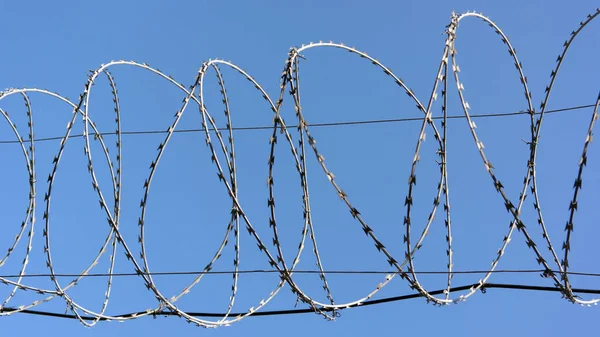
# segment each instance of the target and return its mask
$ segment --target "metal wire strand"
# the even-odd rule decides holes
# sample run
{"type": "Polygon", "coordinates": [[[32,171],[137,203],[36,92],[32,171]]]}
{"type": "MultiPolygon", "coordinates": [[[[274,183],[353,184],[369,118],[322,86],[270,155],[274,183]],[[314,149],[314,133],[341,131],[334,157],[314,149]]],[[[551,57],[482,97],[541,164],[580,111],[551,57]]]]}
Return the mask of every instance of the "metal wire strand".
{"type": "Polygon", "coordinates": [[[13,256],[13,252],[25,241],[25,257],[16,275],[0,275],[0,283],[12,289],[0,305],[0,316],[22,313],[77,319],[85,326],[92,326],[101,321],[124,321],[147,316],[174,315],[196,325],[208,328],[227,326],[250,316],[312,312],[334,321],[342,309],[421,297],[435,305],[455,304],[466,300],[479,291],[494,288],[560,292],[569,302],[588,306],[598,304],[600,298],[583,299],[576,293],[599,294],[598,290],[573,288],[569,275],[596,277],[600,274],[569,271],[569,262],[576,212],[595,121],[599,118],[600,94],[594,104],[547,110],[551,92],[567,52],[580,32],[600,14],[597,8],[571,34],[559,55],[539,111],[535,111],[524,69],[512,44],[498,25],[482,14],[474,12],[460,14],[452,13],[441,58],[429,97],[422,101],[401,77],[377,59],[358,49],[339,43],[321,41],[290,49],[281,74],[278,98],[272,98],[250,74],[232,62],[216,59],[203,62],[189,88],[149,64],[133,61],[112,61],[92,70],[77,102],[47,90],[34,88],[8,89],[0,93],[0,101],[15,94],[24,98],[28,122],[26,138],[6,111],[0,108],[0,113],[11,129],[16,140],[0,140],[0,144],[17,144],[23,154],[29,181],[29,197],[24,217],[7,252],[0,260],[0,268],[13,256]],[[182,132],[202,132],[218,178],[231,200],[231,213],[219,246],[204,268],[199,271],[152,272],[147,258],[145,223],[151,187],[162,158],[174,134],[182,132]],[[311,128],[405,122],[421,122],[420,131],[416,140],[404,203],[403,234],[404,257],[394,256],[351,200],[327,164],[311,128]],[[348,52],[384,72],[397,88],[408,96],[422,114],[421,118],[347,121],[311,124],[306,120],[301,100],[301,66],[306,54],[323,47],[348,52]],[[510,225],[488,270],[454,270],[446,135],[450,119],[465,118],[485,170],[511,218],[510,225]],[[97,254],[80,273],[59,274],[52,257],[53,188],[67,141],[77,137],[85,139],[83,148],[92,187],[108,225],[108,232],[97,254]],[[536,160],[543,118],[546,114],[590,108],[593,110],[581,154],[562,245],[563,255],[561,260],[549,237],[538,194],[536,160]],[[527,110],[502,114],[472,114],[464,84],[461,80],[456,45],[459,23],[469,19],[481,20],[491,27],[508,50],[524,92],[527,110]],[[319,249],[315,228],[322,225],[312,219],[308,180],[307,159],[314,154],[320,171],[310,174],[324,174],[356,223],[390,267],[390,271],[334,271],[326,269],[319,249]],[[121,125],[122,113],[114,77],[109,71],[119,67],[140,68],[161,78],[177,88],[184,98],[166,130],[124,131],[121,125]],[[496,118],[526,114],[530,117],[529,155],[518,201],[510,199],[487,154],[476,128],[475,118],[496,118]],[[239,198],[234,131],[270,130],[267,182],[270,240],[262,239],[239,198]],[[141,251],[138,258],[132,252],[131,243],[126,242],[120,230],[123,135],[159,134],[163,137],[149,166],[140,203],[137,243],[141,251]],[[302,190],[303,223],[297,248],[292,256],[284,256],[276,205],[277,196],[274,189],[276,148],[283,145],[290,150],[302,190]],[[273,125],[234,127],[230,102],[221,68],[228,68],[249,82],[263,98],[273,114],[273,125]],[[35,143],[59,140],[43,199],[42,234],[48,274],[26,274],[34,235],[37,189],[35,143]],[[436,141],[439,168],[436,190],[429,214],[420,233],[414,233],[413,205],[422,146],[428,132],[436,141]],[[176,303],[199,285],[204,275],[231,274],[233,278],[226,312],[220,313],[195,313],[182,310],[176,303]],[[155,307],[128,314],[107,315],[114,277],[138,276],[157,301],[155,307]],[[34,138],[35,118],[30,99],[31,95],[46,95],[67,105],[72,113],[63,136],[34,138]],[[445,271],[418,271],[415,260],[431,228],[442,203],[445,217],[447,267],[445,271]],[[240,273],[277,273],[280,279],[257,304],[244,311],[234,312],[240,273]],[[332,274],[383,274],[382,280],[369,291],[346,303],[337,303],[327,277],[332,274]],[[94,85],[100,76],[107,76],[114,103],[115,132],[100,132],[94,122],[90,104],[94,85]],[[520,233],[541,269],[531,270],[496,270],[515,232],[520,233]],[[85,277],[106,277],[106,289],[100,309],[95,311],[83,306],[68,293],[85,277]],[[271,270],[240,270],[241,253],[240,230],[243,225],[270,266],[271,270]],[[205,104],[204,85],[210,68],[215,71],[224,109],[226,126],[221,129],[205,104]],[[490,276],[499,273],[537,273],[553,282],[552,287],[489,283],[490,276]],[[530,232],[532,226],[524,222],[520,217],[527,195],[532,195],[539,225],[552,259],[546,259],[530,232]],[[194,279],[175,296],[167,298],[157,286],[154,276],[194,275],[194,279]],[[272,311],[262,310],[286,286],[307,309],[272,311]],[[295,281],[294,274],[318,274],[327,300],[321,303],[295,281]],[[374,296],[397,276],[401,277],[416,293],[399,297],[373,300],[374,296]],[[190,106],[197,108],[202,120],[201,129],[178,129],[182,116],[190,106]],[[233,269],[228,271],[213,271],[213,266],[225,250],[232,235],[234,254],[233,269]],[[448,115],[448,75],[453,76],[463,115],[448,115]],[[420,283],[419,276],[428,274],[448,275],[444,289],[428,290],[420,283]],[[31,310],[37,305],[61,298],[71,313],[61,314],[31,310]],[[8,307],[18,292],[29,290],[46,297],[31,303],[8,307]],[[296,270],[307,243],[311,248],[317,270],[296,270]],[[484,274],[477,282],[466,286],[452,287],[452,279],[455,274],[484,274]],[[100,186],[96,172],[98,161],[105,161],[109,166],[110,188],[100,186]],[[114,273],[117,249],[123,252],[134,271],[130,273],[114,273]],[[281,112],[285,99],[294,105],[296,124],[287,124],[281,112]],[[52,290],[28,285],[25,281],[44,276],[51,280],[52,290]],[[108,251],[108,273],[91,272],[108,251]],[[112,157],[103,136],[116,136],[116,156],[112,157]],[[441,116],[434,116],[435,102],[441,93],[441,116]],[[101,152],[94,156],[92,142],[98,142],[101,152]],[[290,132],[291,127],[298,130],[297,140],[290,132]],[[464,292],[455,298],[449,295],[458,291],[464,292]],[[76,134],[76,124],[82,127],[76,134]],[[65,283],[62,278],[72,279],[65,283]]]}

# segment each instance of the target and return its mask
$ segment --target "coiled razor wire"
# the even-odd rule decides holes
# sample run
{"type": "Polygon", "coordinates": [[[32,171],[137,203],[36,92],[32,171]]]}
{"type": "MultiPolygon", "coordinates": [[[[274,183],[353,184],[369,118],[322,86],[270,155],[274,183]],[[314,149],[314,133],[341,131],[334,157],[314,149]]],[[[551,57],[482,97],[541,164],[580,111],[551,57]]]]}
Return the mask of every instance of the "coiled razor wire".
{"type": "Polygon", "coordinates": [[[18,94],[24,99],[28,121],[28,135],[24,139],[6,111],[0,110],[16,137],[23,153],[29,178],[29,201],[17,235],[5,256],[0,259],[0,267],[4,265],[21,240],[27,235],[27,245],[19,276],[16,280],[0,277],[0,282],[13,288],[0,307],[0,315],[9,315],[27,310],[56,298],[62,298],[73,315],[85,326],[92,326],[102,319],[123,321],[167,312],[202,327],[218,327],[237,322],[255,313],[271,301],[286,284],[300,301],[306,303],[316,313],[332,320],[337,317],[337,310],[358,306],[368,301],[398,275],[429,302],[440,306],[464,301],[480,290],[484,290],[488,279],[495,270],[515,231],[521,232],[543,271],[542,276],[553,279],[554,285],[568,301],[583,305],[596,305],[600,298],[584,299],[575,294],[569,279],[569,255],[579,192],[594,125],[599,115],[600,95],[596,101],[581,155],[562,246],[562,259],[550,241],[537,192],[536,159],[541,127],[553,86],[567,52],[578,35],[600,12],[597,8],[571,34],[558,58],[538,112],[534,109],[528,84],[515,50],[502,30],[486,16],[473,12],[453,14],[445,32],[447,36],[441,60],[431,93],[425,105],[403,80],[378,60],[361,51],[340,43],[326,42],[311,43],[290,50],[280,80],[280,93],[275,101],[253,77],[233,63],[217,59],[204,62],[191,86],[187,87],[148,64],[122,60],[109,62],[92,71],[77,103],[50,91],[36,88],[8,89],[0,93],[0,100],[18,94]],[[300,61],[304,52],[317,48],[335,48],[345,50],[367,60],[387,74],[414,102],[424,116],[415,147],[405,200],[404,234],[405,254],[403,259],[396,258],[387,249],[337,182],[333,173],[329,170],[304,117],[300,97],[300,61]],[[165,297],[155,284],[146,258],[145,231],[145,218],[151,185],[162,156],[184,112],[190,103],[198,106],[207,145],[218,176],[231,198],[231,217],[221,244],[205,268],[178,294],[170,298],[165,297]],[[466,98],[465,87],[461,81],[455,43],[460,22],[468,17],[483,20],[498,34],[512,58],[522,85],[531,121],[530,152],[522,188],[518,201],[509,200],[479,137],[466,98]],[[452,229],[450,218],[450,199],[446,157],[447,109],[447,88],[449,72],[453,75],[463,111],[484,166],[505,206],[513,218],[489,269],[479,281],[457,298],[450,298],[453,273],[452,229]],[[144,186],[139,227],[140,259],[135,258],[119,229],[121,208],[121,114],[115,80],[109,71],[112,66],[130,66],[144,69],[170,82],[186,95],[157,151],[144,186]],[[313,227],[307,172],[306,156],[311,150],[340,198],[347,206],[351,214],[395,272],[389,274],[368,294],[348,303],[336,303],[322,264],[313,227]],[[82,117],[85,156],[93,187],[110,229],[98,254],[82,272],[67,284],[60,283],[56,275],[51,250],[51,213],[52,189],[66,143],[74,129],[78,116],[82,117]],[[228,97],[220,67],[228,67],[236,71],[253,84],[273,112],[273,122],[268,163],[269,221],[274,249],[269,249],[246,214],[238,198],[235,144],[228,97]],[[47,188],[44,197],[43,227],[44,249],[47,258],[46,265],[55,289],[42,289],[25,284],[23,280],[31,251],[35,221],[37,186],[35,154],[34,120],[29,97],[33,93],[52,97],[70,106],[73,113],[52,163],[52,170],[46,180],[47,188]],[[284,136],[293,156],[303,195],[304,222],[297,252],[291,261],[284,259],[275,210],[274,173],[275,153],[279,133],[284,136]],[[221,256],[233,231],[235,252],[233,278],[228,309],[218,320],[201,319],[178,308],[176,302],[193,289],[221,256]],[[232,314],[240,271],[239,234],[242,223],[255,241],[258,248],[280,276],[280,281],[267,297],[243,313],[232,314]],[[113,316],[105,314],[110,298],[116,251],[119,244],[139,277],[158,300],[158,306],[132,315],[113,316]],[[445,216],[447,255],[447,284],[444,291],[428,291],[418,280],[414,258],[428,233],[441,202],[445,216]],[[421,147],[429,127],[437,143],[440,171],[436,195],[424,228],[416,240],[411,230],[413,196],[421,147]],[[107,76],[113,96],[117,141],[116,164],[112,160],[107,147],[89,112],[93,85],[99,76],[107,76]],[[107,287],[101,310],[95,313],[76,302],[66,293],[88,274],[108,250],[110,254],[107,287]],[[318,302],[298,286],[292,276],[309,238],[328,303],[318,302]],[[212,69],[216,73],[224,107],[227,137],[220,132],[204,103],[203,88],[206,74],[212,69]],[[525,200],[530,191],[533,197],[539,225],[555,266],[543,256],[520,215],[525,200]],[[110,169],[113,203],[108,203],[97,179],[89,136],[98,141],[110,169]],[[288,89],[294,105],[299,136],[296,146],[280,112],[286,95],[288,89]],[[48,297],[16,308],[7,306],[17,291],[33,291],[48,297]],[[441,130],[434,124],[432,107],[440,91],[442,98],[442,116],[441,130]],[[218,152],[224,153],[223,161],[219,159],[218,152]]]}

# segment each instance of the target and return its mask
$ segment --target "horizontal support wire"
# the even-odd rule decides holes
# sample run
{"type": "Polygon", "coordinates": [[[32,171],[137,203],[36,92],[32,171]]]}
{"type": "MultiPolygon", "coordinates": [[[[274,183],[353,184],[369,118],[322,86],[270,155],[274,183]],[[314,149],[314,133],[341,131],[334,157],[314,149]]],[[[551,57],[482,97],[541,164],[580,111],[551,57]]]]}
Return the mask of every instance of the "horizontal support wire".
{"type": "MultiPolygon", "coordinates": [[[[277,270],[254,269],[248,270],[196,271],[173,271],[144,273],[145,275],[160,276],[199,275],[220,275],[243,274],[266,274],[281,273],[277,270]]],[[[397,273],[393,270],[298,270],[294,270],[294,274],[319,274],[356,275],[367,275],[380,274],[384,275],[397,273]]],[[[48,277],[52,276],[57,277],[76,277],[81,274],[75,273],[56,273],[54,274],[24,274],[0,275],[1,278],[33,278],[48,277]]],[[[494,274],[520,274],[543,273],[548,271],[542,269],[502,269],[491,272],[494,274]]],[[[85,277],[133,277],[140,276],[140,274],[134,273],[88,273],[85,277]]],[[[489,270],[454,270],[451,274],[486,274],[489,270]]],[[[568,275],[592,277],[600,277],[600,273],[585,272],[567,271],[568,275]]],[[[416,274],[429,275],[445,275],[449,273],[448,271],[415,271],[416,274]]],[[[558,270],[552,270],[553,273],[558,273],[558,270]]]]}
{"type": "MultiPolygon", "coordinates": [[[[414,117],[412,118],[378,119],[370,120],[348,121],[333,122],[315,123],[309,124],[310,127],[330,127],[360,125],[381,124],[423,121],[422,117],[414,117]]],[[[487,118],[510,117],[522,115],[532,115],[526,111],[517,111],[519,112],[481,114],[471,115],[471,118],[487,118]]],[[[131,131],[121,131],[121,135],[141,135],[164,134],[168,133],[168,130],[133,130],[131,131]]],[[[580,105],[551,110],[547,110],[544,114],[549,114],[590,108],[594,108],[595,104],[589,104],[587,105],[580,105]]],[[[233,131],[273,130],[273,125],[263,125],[261,126],[231,127],[233,131]]],[[[52,136],[50,137],[42,137],[34,139],[35,142],[57,141],[62,139],[64,136],[52,136]]],[[[195,128],[191,129],[182,129],[174,130],[173,133],[193,133],[204,132],[205,130],[201,128],[195,128]]],[[[19,144],[19,140],[0,140],[0,144],[19,144]]],[[[465,115],[454,115],[446,117],[448,119],[466,119],[465,115]]],[[[115,132],[99,132],[99,136],[113,136],[118,134],[115,132]]],[[[84,134],[74,134],[69,136],[69,139],[78,138],[83,138],[84,134]]],[[[227,131],[228,127],[218,127],[216,131],[227,131]]],[[[434,120],[442,120],[444,117],[438,116],[430,118],[434,120]]],[[[296,128],[299,126],[294,124],[286,126],[289,128],[296,128]]],[[[215,128],[208,128],[208,130],[214,132],[215,128]]],[[[26,144],[29,140],[23,140],[26,144]]],[[[541,114],[536,111],[535,115],[541,114]]]]}
{"type": "MultiPolygon", "coordinates": [[[[489,289],[498,289],[517,290],[546,292],[560,292],[559,289],[553,287],[530,285],[489,283],[482,288],[482,292],[486,292],[489,289]]],[[[379,305],[387,303],[404,301],[424,297],[420,293],[411,294],[384,298],[376,300],[367,301],[361,304],[360,307],[379,305]]],[[[258,312],[252,315],[253,317],[268,316],[276,316],[314,313],[313,309],[289,309],[287,310],[277,310],[258,312]]],[[[44,311],[32,310],[25,310],[20,312],[25,314],[68,319],[79,319],[75,315],[44,311]]],[[[198,317],[222,317],[225,313],[195,312],[188,312],[191,316],[198,317]]],[[[576,288],[572,290],[577,293],[588,294],[600,294],[600,289],[582,289],[576,288]]],[[[474,284],[450,288],[450,292],[455,292],[467,290],[477,285],[474,284]]],[[[176,316],[176,313],[166,311],[154,313],[154,319],[157,316],[176,316]]],[[[122,317],[137,317],[145,312],[136,312],[119,315],[122,317]]],[[[446,290],[434,290],[430,294],[443,294],[446,290]]],[[[95,316],[80,316],[85,320],[94,320],[95,316]]],[[[3,311],[7,312],[16,311],[16,308],[4,308],[3,311]]],[[[230,313],[230,315],[236,316],[244,313],[230,313]]],[[[330,311],[334,309],[323,308],[322,310],[330,311]]],[[[99,320],[111,320],[103,318],[99,320]]]]}

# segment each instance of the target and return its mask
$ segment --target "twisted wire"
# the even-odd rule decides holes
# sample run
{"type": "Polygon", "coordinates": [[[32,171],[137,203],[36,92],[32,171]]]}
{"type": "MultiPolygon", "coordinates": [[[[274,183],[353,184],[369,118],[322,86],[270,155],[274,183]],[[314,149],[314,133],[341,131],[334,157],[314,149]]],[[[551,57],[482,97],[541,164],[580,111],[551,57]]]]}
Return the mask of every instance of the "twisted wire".
{"type": "Polygon", "coordinates": [[[372,302],[372,298],[398,275],[418,294],[435,305],[447,305],[464,301],[480,290],[485,290],[509,244],[515,231],[522,233],[528,248],[533,252],[543,277],[551,279],[556,289],[570,302],[585,305],[599,304],[600,298],[582,299],[572,286],[568,275],[578,274],[569,271],[571,241],[584,170],[600,104],[600,93],[596,100],[581,154],[562,245],[563,255],[562,260],[550,239],[540,203],[537,184],[536,160],[542,124],[552,89],[567,52],[580,32],[600,13],[597,8],[572,32],[556,62],[539,111],[535,111],[525,72],[514,47],[499,26],[483,14],[472,12],[461,14],[453,13],[446,29],[446,40],[431,92],[426,102],[419,100],[416,94],[403,80],[377,59],[355,48],[339,43],[321,41],[290,49],[280,79],[279,95],[275,101],[250,74],[232,62],[216,59],[203,62],[192,85],[187,87],[149,64],[123,60],[112,61],[91,72],[78,101],[73,101],[44,89],[30,88],[13,88],[0,92],[0,100],[13,95],[20,95],[25,103],[28,126],[25,139],[7,112],[0,109],[23,153],[29,180],[29,198],[24,219],[6,254],[0,260],[1,269],[27,233],[25,255],[18,274],[0,276],[0,282],[12,288],[0,306],[0,315],[5,316],[28,311],[57,297],[63,299],[73,318],[90,327],[101,321],[113,320],[124,321],[157,314],[176,315],[195,325],[210,328],[230,325],[256,313],[264,307],[287,285],[299,302],[305,303],[314,312],[332,321],[339,316],[338,311],[372,302]],[[383,71],[414,103],[423,116],[412,159],[407,192],[404,198],[404,258],[395,257],[383,243],[337,181],[317,143],[304,116],[301,100],[300,65],[304,53],[316,48],[333,48],[346,51],[358,56],[383,71]],[[152,272],[147,257],[145,222],[152,183],[164,153],[184,113],[190,104],[196,104],[202,119],[202,130],[219,180],[226,190],[231,201],[231,212],[223,239],[207,265],[177,294],[168,299],[160,290],[152,277],[160,273],[152,272]],[[508,197],[479,137],[463,83],[460,79],[460,68],[457,57],[456,41],[460,22],[469,18],[481,20],[491,27],[506,47],[513,61],[523,89],[530,121],[529,157],[518,202],[508,197]],[[480,272],[484,274],[477,282],[463,289],[467,292],[451,299],[453,275],[462,272],[454,270],[449,180],[447,165],[447,120],[457,116],[448,116],[448,77],[451,71],[462,110],[483,165],[512,220],[489,269],[480,272]],[[140,254],[136,258],[120,230],[122,171],[122,143],[121,112],[115,79],[108,69],[119,66],[141,68],[168,81],[185,95],[157,150],[144,183],[138,222],[140,254]],[[371,291],[345,303],[336,303],[318,247],[309,194],[307,158],[310,152],[314,154],[322,171],[352,216],[392,269],[371,291]],[[88,266],[79,274],[58,274],[52,258],[51,237],[52,191],[67,141],[76,136],[74,127],[81,116],[84,153],[93,189],[109,226],[109,231],[99,251],[88,266]],[[221,69],[227,67],[233,70],[249,81],[262,96],[273,114],[272,132],[269,142],[268,173],[267,177],[269,220],[273,249],[268,248],[239,200],[234,133],[228,94],[221,69]],[[35,154],[34,119],[30,96],[35,94],[46,95],[62,102],[72,109],[72,114],[53,160],[44,197],[43,227],[42,231],[48,276],[54,289],[45,289],[25,284],[36,219],[37,180],[35,154]],[[302,191],[303,222],[298,247],[291,260],[284,257],[279,225],[276,215],[275,176],[274,171],[278,134],[282,135],[292,155],[302,191]],[[226,311],[212,320],[181,310],[176,302],[191,292],[212,269],[231,240],[232,235],[234,252],[231,289],[226,311]],[[243,224],[257,246],[280,279],[268,295],[244,312],[233,312],[238,289],[240,270],[240,229],[243,224]],[[122,248],[135,273],[157,300],[157,307],[125,315],[107,315],[118,248],[122,248]],[[445,289],[428,291],[420,282],[414,258],[422,247],[441,204],[445,218],[447,267],[445,289]],[[413,201],[421,152],[428,131],[432,133],[437,146],[439,174],[435,196],[423,229],[416,237],[413,231],[413,201]],[[93,121],[90,106],[93,86],[102,74],[108,79],[114,104],[117,154],[112,158],[105,141],[93,121]],[[298,264],[307,244],[312,245],[312,252],[327,303],[317,301],[299,285],[293,277],[298,264]],[[97,312],[80,305],[67,292],[83,279],[94,274],[108,276],[101,308],[97,312]],[[205,105],[204,87],[206,75],[211,69],[215,72],[224,108],[226,128],[219,128],[205,105]],[[520,217],[528,194],[533,197],[538,223],[553,262],[546,259],[530,233],[530,228],[520,217]],[[92,152],[92,139],[99,143],[103,157],[109,168],[112,202],[107,201],[108,192],[100,186],[95,168],[97,161],[92,152]],[[26,289],[47,297],[17,307],[7,306],[18,292],[26,289]],[[296,125],[287,125],[281,113],[284,101],[289,96],[294,106],[296,125]],[[90,273],[108,250],[110,263],[107,274],[90,273]],[[433,107],[440,94],[442,99],[441,117],[433,115],[433,107]],[[296,128],[300,137],[295,144],[290,128],[296,128]],[[65,284],[58,279],[66,276],[74,279],[65,284]],[[441,129],[433,122],[441,118],[441,129]]]}

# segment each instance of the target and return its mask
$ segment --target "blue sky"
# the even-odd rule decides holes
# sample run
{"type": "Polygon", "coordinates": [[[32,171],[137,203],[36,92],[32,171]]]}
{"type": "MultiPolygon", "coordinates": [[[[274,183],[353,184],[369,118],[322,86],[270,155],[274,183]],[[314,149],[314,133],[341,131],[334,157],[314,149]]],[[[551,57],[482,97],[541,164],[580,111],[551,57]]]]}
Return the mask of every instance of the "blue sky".
{"type": "MultiPolygon", "coordinates": [[[[518,52],[537,109],[565,39],[597,5],[591,1],[566,2],[540,1],[369,2],[343,1],[165,2],[21,2],[4,3],[0,18],[4,24],[3,52],[0,56],[0,88],[38,87],[55,91],[76,101],[91,70],[111,60],[136,60],[160,69],[189,87],[203,61],[216,58],[230,60],[252,75],[274,99],[278,96],[279,80],[289,48],[321,40],[343,42],[376,58],[399,75],[424,103],[428,99],[442,54],[450,13],[474,10],[488,16],[500,26],[518,52]]],[[[524,334],[555,335],[592,332],[596,308],[579,307],[561,298],[559,294],[495,289],[473,295],[466,303],[439,308],[418,299],[342,311],[340,319],[331,323],[314,314],[249,318],[228,327],[205,331],[177,318],[142,318],[134,321],[101,323],[87,330],[75,321],[18,314],[0,318],[0,327],[15,336],[57,332],[68,335],[144,334],[269,335],[419,333],[444,333],[451,336],[524,334]]],[[[146,217],[147,258],[152,271],[200,271],[218,248],[228,221],[231,202],[216,176],[202,132],[174,134],[152,184],[146,217]]],[[[330,169],[373,230],[395,256],[404,256],[403,233],[404,199],[420,122],[310,128],[330,169]]],[[[353,54],[326,48],[307,51],[301,61],[302,105],[308,124],[423,116],[408,97],[380,70],[353,54]]],[[[484,168],[464,118],[448,121],[448,164],[456,270],[487,270],[512,221],[484,168]]],[[[69,140],[52,190],[51,229],[53,263],[58,273],[80,273],[97,254],[109,230],[87,172],[82,138],[69,140]]],[[[466,20],[460,24],[456,45],[461,78],[472,114],[505,113],[527,109],[518,75],[509,54],[494,31],[478,20],[466,20]]],[[[542,127],[537,164],[540,199],[550,237],[560,253],[577,166],[592,110],[588,108],[548,115],[542,127]]],[[[389,270],[389,266],[339,199],[311,152],[307,161],[315,232],[325,270],[389,270]]],[[[185,95],[168,83],[145,71],[124,66],[110,68],[119,89],[123,131],[166,130],[185,95]]],[[[270,130],[235,132],[240,202],[264,241],[270,242],[267,184],[270,130]]],[[[518,199],[528,156],[529,119],[522,116],[476,119],[478,131],[510,199],[518,199]]],[[[547,109],[593,104],[598,95],[596,58],[598,22],[592,22],[577,38],[559,74],[547,109]]],[[[148,168],[164,135],[124,135],[123,144],[122,234],[135,253],[139,254],[137,218],[148,168]]],[[[592,142],[575,220],[570,261],[572,271],[596,272],[598,228],[594,226],[600,182],[597,172],[598,148],[592,142]]],[[[276,149],[275,184],[278,222],[285,258],[291,260],[300,239],[302,220],[302,195],[290,150],[282,140],[276,149]]],[[[3,155],[0,196],[2,229],[0,252],[12,244],[27,205],[29,191],[23,157],[17,144],[0,144],[3,155]]],[[[223,67],[234,127],[270,125],[273,117],[269,107],[250,83],[233,71],[223,67]]],[[[413,234],[423,229],[437,185],[436,144],[430,131],[421,153],[413,214],[413,234]]],[[[27,273],[46,273],[42,236],[45,182],[60,141],[49,141],[36,144],[38,204],[36,228],[27,273]]],[[[182,310],[220,312],[227,309],[232,276],[217,275],[204,278],[180,303],[182,310]]],[[[31,95],[36,137],[62,136],[72,113],[68,105],[40,95],[31,95]]],[[[139,278],[115,277],[107,314],[144,310],[157,304],[139,278]]],[[[446,264],[444,216],[440,210],[415,261],[417,270],[444,270],[446,264]]],[[[338,304],[364,296],[383,280],[382,275],[332,275],[327,278],[338,304]]],[[[277,274],[241,275],[234,312],[255,306],[277,285],[277,274]]],[[[93,89],[89,112],[101,131],[115,131],[108,80],[101,78],[93,89]]],[[[521,233],[516,233],[497,269],[539,269],[521,233]]],[[[95,311],[102,306],[107,278],[86,278],[68,293],[80,304],[95,311]]],[[[240,269],[268,269],[268,262],[244,229],[240,236],[240,269]]],[[[206,106],[220,127],[225,125],[216,77],[210,72],[205,83],[206,106]]],[[[488,282],[552,286],[551,281],[534,274],[495,274],[488,282]]],[[[8,111],[22,134],[27,133],[23,100],[12,97],[0,101],[0,108],[8,111]]],[[[546,258],[550,260],[529,197],[521,217],[546,258]]],[[[188,275],[155,277],[156,285],[170,298],[194,279],[188,275]]],[[[317,275],[295,275],[299,287],[320,301],[327,301],[317,275]]],[[[18,274],[26,245],[23,240],[0,270],[0,275],[18,274]]],[[[296,297],[285,287],[264,310],[291,309],[296,297]]],[[[374,298],[412,293],[405,281],[395,279],[374,298]]],[[[201,128],[201,117],[196,107],[187,108],[178,128],[201,128]]],[[[449,80],[448,114],[463,115],[454,82],[449,80]]],[[[231,242],[212,270],[232,270],[234,255],[231,242]]],[[[445,288],[445,276],[420,276],[421,283],[429,290],[445,288]]],[[[98,180],[104,193],[110,193],[107,165],[97,158],[98,180]]],[[[20,291],[8,306],[27,304],[42,297],[20,291]]],[[[119,247],[114,272],[134,271],[119,247]]],[[[573,277],[573,287],[599,288],[594,277],[573,277]]],[[[295,125],[292,100],[288,95],[281,113],[286,122],[295,125]]],[[[316,270],[310,244],[297,268],[316,270]]],[[[55,300],[36,309],[65,313],[64,301],[55,300]]],[[[479,275],[456,275],[454,286],[478,282],[479,275]]],[[[0,140],[15,139],[7,123],[0,121],[0,140]]],[[[52,289],[50,279],[26,279],[27,284],[52,289]]],[[[92,272],[106,272],[110,264],[106,254],[92,272]]],[[[2,286],[0,297],[3,301],[12,289],[2,286]]],[[[94,157],[101,158],[100,146],[93,145],[94,157]]],[[[114,136],[106,136],[114,156],[114,136]]],[[[432,113],[441,116],[439,99],[432,113]]],[[[80,133],[82,124],[79,118],[73,132],[80,133]]]]}

